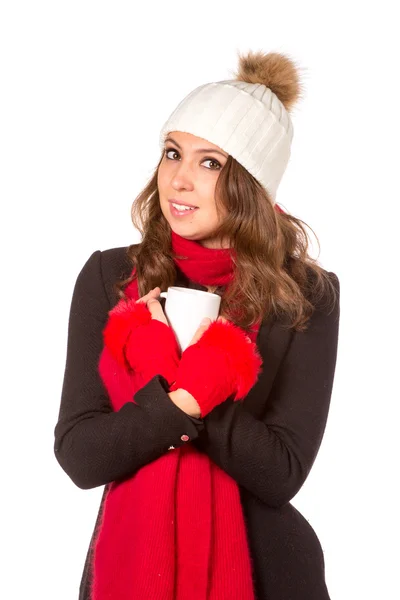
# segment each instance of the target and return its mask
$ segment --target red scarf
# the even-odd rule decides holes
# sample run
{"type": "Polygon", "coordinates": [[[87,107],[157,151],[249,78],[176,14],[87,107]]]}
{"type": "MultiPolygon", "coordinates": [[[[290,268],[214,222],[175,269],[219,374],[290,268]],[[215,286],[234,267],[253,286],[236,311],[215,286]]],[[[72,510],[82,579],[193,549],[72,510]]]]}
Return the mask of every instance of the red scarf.
{"type": "MultiPolygon", "coordinates": [[[[92,600],[224,600],[254,600],[251,558],[248,545],[246,528],[237,482],[189,442],[188,444],[170,451],[141,468],[128,479],[113,482],[109,485],[94,546],[92,600]]],[[[189,279],[202,285],[227,285],[232,278],[233,267],[231,249],[209,249],[194,241],[188,240],[171,231],[172,250],[188,259],[174,258],[175,262],[189,279]]],[[[99,371],[110,398],[114,410],[119,410],[144,385],[139,376],[122,369],[104,345],[99,362],[99,371]]],[[[139,298],[136,278],[125,290],[127,296],[135,299],[139,298]]],[[[254,342],[259,328],[258,323],[249,335],[254,342]]]]}

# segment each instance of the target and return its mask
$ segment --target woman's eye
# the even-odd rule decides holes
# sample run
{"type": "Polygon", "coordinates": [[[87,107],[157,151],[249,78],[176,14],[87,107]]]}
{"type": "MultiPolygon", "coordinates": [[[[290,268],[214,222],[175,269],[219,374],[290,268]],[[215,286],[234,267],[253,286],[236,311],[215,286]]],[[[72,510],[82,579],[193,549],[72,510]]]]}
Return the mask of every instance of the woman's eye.
{"type": "MultiPolygon", "coordinates": [[[[221,165],[218,163],[219,162],[213,159],[205,159],[204,163],[205,162],[210,162],[215,164],[219,168],[221,168],[221,165]]],[[[210,169],[213,170],[219,170],[217,169],[210,169]]]]}
{"type": "Polygon", "coordinates": [[[168,155],[170,151],[171,152],[177,154],[179,153],[175,150],[170,148],[171,149],[167,149],[166,148],[165,153],[168,159],[168,155]]]}
{"type": "MultiPolygon", "coordinates": [[[[171,153],[179,156],[179,152],[172,148],[166,148],[165,150],[165,154],[168,160],[174,160],[174,158],[170,158],[167,154],[171,153]]],[[[213,168],[209,169],[212,170],[217,170],[221,168],[221,166],[219,162],[214,159],[208,158],[207,158],[202,161],[204,162],[209,162],[214,163],[217,167],[217,169],[213,168]]]]}

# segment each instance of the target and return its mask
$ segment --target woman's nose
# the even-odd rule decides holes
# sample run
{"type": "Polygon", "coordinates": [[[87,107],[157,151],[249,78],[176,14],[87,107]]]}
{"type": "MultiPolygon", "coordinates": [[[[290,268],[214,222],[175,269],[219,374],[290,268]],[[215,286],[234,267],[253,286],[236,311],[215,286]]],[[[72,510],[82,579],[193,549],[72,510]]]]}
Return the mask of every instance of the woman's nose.
{"type": "Polygon", "coordinates": [[[193,175],[190,169],[191,168],[183,167],[180,165],[175,172],[172,179],[172,183],[173,187],[178,188],[183,188],[181,187],[189,188],[193,186],[193,175]]]}

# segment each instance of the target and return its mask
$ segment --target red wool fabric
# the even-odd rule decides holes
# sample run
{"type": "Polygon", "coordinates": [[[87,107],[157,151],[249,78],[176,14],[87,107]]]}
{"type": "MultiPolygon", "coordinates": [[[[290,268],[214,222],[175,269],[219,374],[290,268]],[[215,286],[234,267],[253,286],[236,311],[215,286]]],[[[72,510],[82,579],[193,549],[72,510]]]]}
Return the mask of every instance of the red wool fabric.
{"type": "MultiPolygon", "coordinates": [[[[132,600],[136,599],[157,600],[255,600],[251,560],[244,517],[237,482],[188,441],[184,446],[172,450],[141,468],[129,478],[109,484],[101,519],[94,544],[93,557],[91,600],[132,600]]],[[[227,285],[232,279],[232,249],[208,249],[171,231],[171,244],[178,257],[174,259],[179,268],[193,281],[203,285],[227,285]]],[[[105,343],[99,361],[99,372],[115,412],[127,402],[134,401],[134,394],[153,376],[160,372],[160,366],[152,373],[143,374],[130,371],[116,357],[125,337],[121,330],[111,343],[114,348],[105,343]]],[[[128,298],[139,299],[136,279],[124,290],[128,298]]],[[[248,335],[255,342],[260,323],[248,335]]],[[[168,377],[173,378],[173,362],[168,363],[168,377]]],[[[104,452],[112,452],[113,448],[105,448],[104,452]]],[[[284,212],[276,205],[277,211],[284,212]]]]}

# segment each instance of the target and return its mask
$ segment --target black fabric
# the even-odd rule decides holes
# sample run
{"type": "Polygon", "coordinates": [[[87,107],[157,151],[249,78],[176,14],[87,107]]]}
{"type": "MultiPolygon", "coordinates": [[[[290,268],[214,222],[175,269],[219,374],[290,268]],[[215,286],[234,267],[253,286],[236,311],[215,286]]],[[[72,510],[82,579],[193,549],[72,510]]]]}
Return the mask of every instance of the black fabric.
{"type": "MultiPolygon", "coordinates": [[[[318,453],[327,421],[336,363],[340,311],[339,300],[330,315],[321,301],[311,318],[309,328],[304,334],[287,329],[285,320],[264,319],[258,334],[257,345],[264,362],[261,376],[244,401],[235,403],[229,398],[201,420],[190,417],[170,400],[164,377],[157,375],[135,395],[135,403],[128,403],[114,413],[96,367],[102,346],[102,332],[109,310],[117,301],[112,287],[116,279],[130,273],[131,267],[126,256],[126,247],[93,252],[78,275],[72,297],[68,328],[67,355],[58,422],[55,427],[54,451],[58,462],[76,485],[84,489],[105,485],[81,581],[79,600],[89,600],[92,548],[108,484],[115,480],[133,475],[138,469],[167,452],[169,447],[183,445],[180,436],[186,433],[193,444],[237,481],[247,525],[254,572],[257,600],[330,600],[326,584],[323,550],[314,529],[290,502],[304,484],[318,453]]],[[[207,288],[189,281],[178,268],[175,285],[203,289],[207,288]]],[[[334,272],[330,276],[339,295],[339,281],[334,272]]]]}

